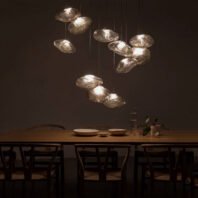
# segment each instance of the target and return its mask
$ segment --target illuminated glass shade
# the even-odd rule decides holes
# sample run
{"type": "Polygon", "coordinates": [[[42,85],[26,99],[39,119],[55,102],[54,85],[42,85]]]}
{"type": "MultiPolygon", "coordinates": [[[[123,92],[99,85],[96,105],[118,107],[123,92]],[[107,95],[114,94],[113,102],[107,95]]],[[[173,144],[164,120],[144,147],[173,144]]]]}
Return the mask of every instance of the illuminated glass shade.
{"type": "Polygon", "coordinates": [[[54,42],[54,46],[60,50],[61,52],[71,54],[71,53],[75,53],[76,51],[76,49],[74,45],[68,40],[64,39],[59,39],[61,40],[55,40],[54,42]]]}
{"type": "Polygon", "coordinates": [[[117,72],[120,73],[127,73],[132,69],[138,65],[138,61],[134,58],[125,58],[121,60],[118,65],[116,69],[117,72]]]}
{"type": "Polygon", "coordinates": [[[115,108],[123,106],[123,105],[127,103],[119,96],[115,93],[110,93],[105,99],[103,103],[106,107],[111,108],[115,108]]]}
{"type": "Polygon", "coordinates": [[[114,32],[113,30],[107,29],[97,29],[99,30],[95,30],[93,34],[94,39],[100,42],[108,43],[109,42],[115,41],[119,39],[119,37],[118,33],[114,32]]]}
{"type": "Polygon", "coordinates": [[[75,34],[80,34],[85,32],[90,26],[92,22],[92,20],[88,17],[79,17],[77,18],[68,25],[68,29],[70,33],[75,34]]]}
{"type": "Polygon", "coordinates": [[[92,89],[99,85],[102,85],[103,84],[103,80],[100,78],[96,76],[92,75],[88,74],[90,75],[86,75],[81,77],[76,80],[76,86],[77,86],[84,89],[92,89]]]}
{"type": "Polygon", "coordinates": [[[142,64],[149,60],[150,58],[150,50],[146,48],[141,48],[133,47],[132,50],[132,58],[135,58],[137,60],[138,64],[142,64]]]}
{"type": "Polygon", "coordinates": [[[144,34],[139,34],[141,35],[137,35],[131,38],[129,42],[133,47],[149,48],[150,47],[154,44],[154,40],[150,35],[144,34]]]}
{"type": "Polygon", "coordinates": [[[70,7],[68,8],[66,8],[61,12],[55,16],[56,20],[58,20],[62,22],[70,22],[72,21],[81,15],[79,11],[77,9],[70,7]]]}
{"type": "Polygon", "coordinates": [[[108,44],[108,48],[117,54],[118,54],[125,57],[131,57],[132,55],[132,48],[123,41],[122,41],[118,40],[120,41],[115,41],[108,44]]]}
{"type": "Polygon", "coordinates": [[[99,86],[95,87],[96,88],[90,90],[89,93],[89,99],[94,102],[103,103],[106,97],[109,93],[109,90],[102,86],[99,86]]]}

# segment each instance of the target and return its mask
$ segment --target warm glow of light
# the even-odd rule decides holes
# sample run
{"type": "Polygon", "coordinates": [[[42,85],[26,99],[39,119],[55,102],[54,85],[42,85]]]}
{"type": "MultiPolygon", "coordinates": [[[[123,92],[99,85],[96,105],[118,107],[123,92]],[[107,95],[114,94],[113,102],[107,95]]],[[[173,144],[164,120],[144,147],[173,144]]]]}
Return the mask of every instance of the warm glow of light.
{"type": "Polygon", "coordinates": [[[94,39],[100,42],[108,43],[109,42],[115,41],[119,39],[119,37],[118,33],[117,33],[110,29],[105,29],[105,28],[103,29],[99,29],[94,31],[93,35],[94,39]]]}
{"type": "Polygon", "coordinates": [[[148,48],[152,46],[154,44],[154,40],[150,35],[146,34],[138,34],[140,35],[136,35],[130,39],[129,43],[134,47],[148,48]]]}
{"type": "Polygon", "coordinates": [[[61,52],[66,53],[70,53],[68,54],[72,53],[75,53],[76,51],[76,49],[72,43],[68,40],[64,39],[59,39],[61,40],[55,40],[54,42],[54,46],[58,48],[61,52]]]}
{"type": "Polygon", "coordinates": [[[117,46],[118,49],[121,50],[126,46],[126,43],[122,41],[120,41],[117,46]]]}
{"type": "Polygon", "coordinates": [[[96,80],[96,76],[89,74],[87,75],[86,75],[82,78],[84,78],[84,82],[87,83],[92,83],[96,80]]]}
{"type": "Polygon", "coordinates": [[[90,26],[92,22],[92,20],[88,17],[79,17],[77,18],[68,25],[68,29],[71,33],[76,34],[80,34],[85,32],[90,26]]]}
{"type": "Polygon", "coordinates": [[[133,55],[136,56],[140,56],[144,55],[145,51],[145,49],[143,48],[133,48],[133,55]]]}
{"type": "Polygon", "coordinates": [[[138,61],[134,58],[125,58],[121,60],[118,65],[116,69],[117,72],[120,73],[127,73],[132,70],[132,69],[138,65],[138,61]]]}
{"type": "Polygon", "coordinates": [[[104,36],[108,38],[111,36],[111,30],[107,29],[102,30],[104,31],[104,36]]]}
{"type": "Polygon", "coordinates": [[[110,95],[109,93],[110,99],[114,100],[118,98],[118,95],[114,93],[111,93],[110,95]]]}
{"type": "Polygon", "coordinates": [[[64,10],[65,14],[70,15],[73,11],[72,12],[73,8],[69,7],[70,8],[65,8],[64,10]]]}
{"type": "Polygon", "coordinates": [[[99,85],[103,84],[103,83],[102,79],[98,77],[91,74],[87,74],[87,75],[81,77],[77,79],[76,84],[79,87],[86,89],[92,89],[99,85]]]}
{"type": "Polygon", "coordinates": [[[106,107],[111,108],[115,108],[123,106],[125,104],[127,103],[120,97],[120,96],[115,93],[112,93],[108,94],[103,103],[106,107]]]}
{"type": "Polygon", "coordinates": [[[126,42],[119,40],[117,41],[115,41],[108,44],[108,48],[117,54],[118,54],[125,57],[131,57],[132,55],[132,49],[126,42]]]}
{"type": "Polygon", "coordinates": [[[73,21],[75,19],[81,15],[80,13],[76,8],[68,7],[69,8],[65,8],[64,10],[57,14],[55,18],[60,21],[65,23],[73,21]]]}
{"type": "Polygon", "coordinates": [[[102,86],[97,86],[97,87],[93,89],[93,93],[96,95],[103,95],[105,91],[105,88],[102,86]]]}
{"type": "Polygon", "coordinates": [[[109,90],[104,87],[99,85],[100,86],[98,86],[93,89],[89,91],[89,99],[94,102],[103,103],[103,102],[108,94],[109,94],[109,90]]]}
{"type": "Polygon", "coordinates": [[[77,18],[77,20],[76,18],[74,22],[76,26],[83,25],[85,22],[84,18],[80,17],[77,18]]]}

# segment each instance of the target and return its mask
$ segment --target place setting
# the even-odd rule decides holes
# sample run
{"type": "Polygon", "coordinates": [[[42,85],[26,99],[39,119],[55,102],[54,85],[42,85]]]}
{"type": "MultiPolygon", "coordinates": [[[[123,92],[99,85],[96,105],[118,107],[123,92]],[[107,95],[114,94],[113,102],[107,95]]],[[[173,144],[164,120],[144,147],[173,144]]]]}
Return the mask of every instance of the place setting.
{"type": "Polygon", "coordinates": [[[129,135],[129,131],[127,129],[123,128],[115,128],[103,129],[87,128],[77,128],[72,130],[73,135],[78,136],[83,136],[81,137],[86,136],[84,137],[91,136],[97,136],[101,137],[114,136],[124,136],[129,135]]]}

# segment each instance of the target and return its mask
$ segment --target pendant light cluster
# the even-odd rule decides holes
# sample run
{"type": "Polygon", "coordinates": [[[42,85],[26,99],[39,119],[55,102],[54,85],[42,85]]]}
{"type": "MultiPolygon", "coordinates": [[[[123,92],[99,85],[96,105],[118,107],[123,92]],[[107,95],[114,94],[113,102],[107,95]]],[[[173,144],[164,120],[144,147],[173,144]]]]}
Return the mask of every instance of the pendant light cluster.
{"type": "Polygon", "coordinates": [[[114,108],[123,106],[126,102],[119,96],[115,93],[110,93],[110,91],[102,85],[103,85],[103,80],[100,78],[94,75],[88,74],[77,79],[76,81],[76,85],[81,88],[88,90],[89,99],[93,102],[105,104],[104,105],[109,108],[114,108]]]}
{"type": "MultiPolygon", "coordinates": [[[[122,29],[121,32],[121,36],[113,30],[104,28],[102,29],[98,29],[94,31],[93,36],[94,39],[99,42],[106,43],[109,50],[118,55],[123,57],[119,62],[116,68],[116,73],[127,73],[131,71],[135,67],[143,64],[149,61],[151,54],[149,48],[154,44],[154,40],[150,35],[146,34],[138,34],[132,37],[129,41],[129,44],[122,40],[122,29]]],[[[120,107],[126,104],[122,97],[115,93],[110,91],[103,86],[103,79],[92,74],[88,74],[81,77],[76,80],[76,86],[77,86],[88,91],[89,100],[93,102],[100,103],[109,108],[115,108],[120,107]]],[[[56,20],[65,23],[65,31],[69,30],[68,31],[72,34],[77,35],[86,32],[92,23],[92,19],[86,16],[82,16],[79,10],[75,8],[68,7],[55,16],[56,20]]],[[[54,46],[63,53],[71,54],[76,52],[76,48],[67,38],[54,41],[54,46]]],[[[139,6],[140,8],[140,0],[138,1],[139,6]]],[[[128,40],[126,37],[125,40],[128,40]]]]}
{"type": "Polygon", "coordinates": [[[117,40],[119,39],[119,37],[118,33],[114,32],[113,30],[107,29],[101,29],[94,31],[93,35],[94,39],[100,42],[107,43],[108,43],[108,46],[109,50],[113,51],[114,53],[124,57],[125,58],[121,59],[117,66],[116,71],[119,73],[127,73],[136,66],[139,65],[146,63],[150,58],[150,51],[148,48],[152,46],[154,44],[154,40],[153,39],[150,35],[144,34],[137,35],[133,37],[129,40],[130,45],[129,45],[125,42],[121,40],[117,40]]]}
{"type": "MultiPolygon", "coordinates": [[[[87,31],[90,26],[92,22],[91,18],[85,16],[81,16],[81,14],[79,10],[75,8],[69,7],[67,8],[66,8],[58,14],[55,16],[56,20],[60,21],[66,24],[68,23],[68,31],[72,34],[76,35],[81,34],[87,31]]],[[[76,47],[67,39],[60,39],[54,41],[54,46],[62,52],[62,53],[71,54],[76,52],[76,47]]]]}

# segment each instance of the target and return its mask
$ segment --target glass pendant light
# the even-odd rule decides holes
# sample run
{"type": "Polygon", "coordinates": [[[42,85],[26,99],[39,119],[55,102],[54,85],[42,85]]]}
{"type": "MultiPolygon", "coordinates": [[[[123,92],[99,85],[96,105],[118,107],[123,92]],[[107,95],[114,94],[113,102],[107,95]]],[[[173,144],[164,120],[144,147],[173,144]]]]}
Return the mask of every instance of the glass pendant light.
{"type": "Polygon", "coordinates": [[[100,85],[96,87],[95,88],[90,90],[89,93],[89,99],[94,102],[101,103],[103,103],[106,97],[109,93],[109,90],[104,87],[100,85]]]}
{"type": "Polygon", "coordinates": [[[77,86],[84,89],[92,89],[99,85],[102,85],[103,84],[103,80],[100,78],[94,75],[88,74],[89,75],[85,75],[81,77],[76,80],[76,86],[77,86]]]}
{"type": "Polygon", "coordinates": [[[87,17],[78,17],[69,24],[68,27],[69,32],[73,34],[80,34],[85,32],[90,26],[92,22],[91,18],[87,17]]]}
{"type": "Polygon", "coordinates": [[[116,69],[117,73],[128,73],[132,69],[138,65],[138,61],[134,58],[125,58],[121,60],[118,65],[116,69]]]}
{"type": "Polygon", "coordinates": [[[137,35],[131,38],[129,42],[133,47],[145,48],[149,48],[150,47],[154,44],[154,40],[150,35],[146,34],[141,34],[137,35]]]}
{"type": "Polygon", "coordinates": [[[76,52],[76,48],[75,47],[69,40],[63,39],[58,39],[60,40],[55,40],[54,42],[54,46],[60,50],[60,51],[64,53],[71,54],[76,52]]]}
{"type": "Polygon", "coordinates": [[[115,108],[123,106],[123,105],[127,103],[119,96],[115,93],[111,93],[109,94],[108,94],[103,103],[106,107],[111,108],[115,108]]]}
{"type": "Polygon", "coordinates": [[[146,48],[141,48],[133,47],[132,50],[132,58],[135,58],[137,60],[138,64],[142,64],[149,60],[150,58],[150,50],[146,48]]]}
{"type": "Polygon", "coordinates": [[[81,16],[81,13],[76,8],[68,7],[70,8],[65,8],[63,11],[56,15],[56,20],[66,23],[66,22],[70,22],[77,18],[77,17],[81,16]]]}
{"type": "Polygon", "coordinates": [[[94,39],[100,42],[108,43],[111,42],[115,41],[119,39],[119,37],[118,33],[117,33],[110,29],[97,29],[99,30],[95,30],[93,34],[94,39]]]}
{"type": "Polygon", "coordinates": [[[119,55],[126,57],[131,57],[132,55],[132,49],[126,42],[119,40],[120,41],[115,41],[108,44],[108,48],[112,51],[119,55]]]}

